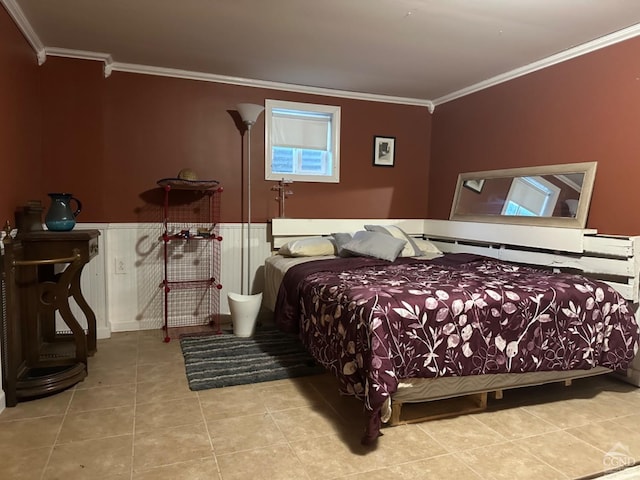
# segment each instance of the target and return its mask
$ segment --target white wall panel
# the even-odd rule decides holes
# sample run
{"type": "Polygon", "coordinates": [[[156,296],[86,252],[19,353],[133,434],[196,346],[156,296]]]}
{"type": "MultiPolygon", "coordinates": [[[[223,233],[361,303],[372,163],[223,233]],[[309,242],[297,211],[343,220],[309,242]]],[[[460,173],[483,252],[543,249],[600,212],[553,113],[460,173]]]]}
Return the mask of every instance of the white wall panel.
{"type": "MultiPolygon", "coordinates": [[[[114,332],[161,328],[163,321],[164,295],[160,287],[163,277],[163,251],[161,237],[161,225],[153,223],[116,223],[95,225],[83,224],[76,228],[99,228],[102,233],[100,240],[100,255],[86,267],[82,278],[85,297],[96,313],[99,325],[99,338],[106,338],[112,330],[114,332]]],[[[221,282],[223,287],[220,291],[220,310],[222,315],[229,315],[227,292],[240,292],[246,268],[243,254],[246,243],[246,228],[241,224],[220,224],[220,235],[224,238],[220,244],[221,282]]],[[[268,224],[252,224],[251,239],[252,288],[256,292],[262,291],[264,259],[270,255],[271,246],[268,240],[268,224]]]]}
{"type": "MultiPolygon", "coordinates": [[[[84,266],[81,277],[81,290],[83,295],[93,311],[96,317],[97,338],[108,338],[111,332],[108,320],[106,293],[106,276],[105,261],[106,257],[105,246],[106,231],[104,224],[96,225],[88,224],[76,227],[76,230],[91,229],[96,229],[100,231],[100,235],[98,238],[98,255],[92,259],[89,263],[84,266]]],[[[86,319],[82,311],[73,299],[69,301],[72,312],[80,324],[86,329],[87,325],[86,319]]],[[[56,331],[70,331],[58,313],[56,313],[56,331]]]]}

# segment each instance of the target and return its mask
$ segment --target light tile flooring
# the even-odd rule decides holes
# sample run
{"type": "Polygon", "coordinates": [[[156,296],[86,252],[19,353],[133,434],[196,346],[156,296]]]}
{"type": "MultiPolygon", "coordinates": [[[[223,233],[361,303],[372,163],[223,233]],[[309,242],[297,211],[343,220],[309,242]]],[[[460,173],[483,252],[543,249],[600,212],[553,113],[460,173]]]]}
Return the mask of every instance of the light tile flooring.
{"type": "Polygon", "coordinates": [[[89,362],[89,377],[74,388],[50,397],[21,403],[0,413],[0,479],[200,480],[291,479],[299,480],[344,479],[356,480],[537,479],[572,479],[598,476],[613,460],[625,462],[640,458],[640,390],[612,378],[602,377],[577,381],[571,386],[556,385],[508,391],[502,401],[491,400],[486,412],[385,429],[375,450],[359,445],[362,423],[361,403],[338,395],[334,380],[327,375],[197,392],[188,388],[178,339],[163,344],[161,331],[115,333],[111,339],[99,341],[98,352],[89,362]]]}

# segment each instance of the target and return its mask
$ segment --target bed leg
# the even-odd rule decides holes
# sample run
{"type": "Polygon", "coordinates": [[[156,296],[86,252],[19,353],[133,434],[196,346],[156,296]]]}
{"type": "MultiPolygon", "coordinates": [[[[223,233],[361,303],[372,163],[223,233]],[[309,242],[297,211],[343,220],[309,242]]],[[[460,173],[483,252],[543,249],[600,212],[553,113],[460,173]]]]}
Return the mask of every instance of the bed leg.
{"type": "Polygon", "coordinates": [[[487,399],[488,395],[486,391],[482,393],[476,394],[474,397],[475,403],[477,404],[478,408],[482,410],[486,409],[487,405],[487,399]]]}
{"type": "Polygon", "coordinates": [[[503,398],[503,390],[496,390],[494,393],[494,398],[497,400],[502,400],[503,398]]]}
{"type": "Polygon", "coordinates": [[[568,387],[572,385],[572,380],[570,379],[566,379],[568,380],[564,380],[564,386],[567,387],[568,387]]]}
{"type": "Polygon", "coordinates": [[[393,426],[400,425],[401,423],[400,419],[401,415],[402,403],[393,400],[392,405],[392,409],[390,421],[390,425],[393,426]]]}

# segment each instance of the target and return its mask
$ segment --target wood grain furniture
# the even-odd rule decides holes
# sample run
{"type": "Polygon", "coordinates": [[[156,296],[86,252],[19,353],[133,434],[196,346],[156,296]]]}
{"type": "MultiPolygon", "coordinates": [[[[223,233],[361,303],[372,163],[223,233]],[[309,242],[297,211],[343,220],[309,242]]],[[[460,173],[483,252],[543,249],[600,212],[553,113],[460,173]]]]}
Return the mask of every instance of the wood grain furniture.
{"type": "Polygon", "coordinates": [[[67,232],[55,232],[43,231],[19,234],[14,238],[7,234],[3,241],[3,291],[5,298],[5,309],[2,320],[3,383],[7,406],[15,406],[18,401],[61,391],[84,379],[87,374],[87,357],[96,352],[96,317],[83,295],[80,286],[80,280],[83,268],[98,252],[98,230],[77,230],[67,232]],[[70,298],[77,304],[85,318],[78,320],[71,309],[70,298]]]}

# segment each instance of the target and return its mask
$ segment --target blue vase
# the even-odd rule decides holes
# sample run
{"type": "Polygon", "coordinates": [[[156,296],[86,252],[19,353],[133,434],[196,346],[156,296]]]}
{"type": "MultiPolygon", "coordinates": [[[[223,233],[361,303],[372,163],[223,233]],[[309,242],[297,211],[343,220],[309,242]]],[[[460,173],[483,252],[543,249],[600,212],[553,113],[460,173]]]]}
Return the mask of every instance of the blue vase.
{"type": "Polygon", "coordinates": [[[48,229],[52,231],[69,231],[73,229],[76,223],[75,218],[81,211],[82,205],[80,201],[71,194],[65,193],[48,193],[51,200],[51,204],[45,218],[45,223],[48,229]],[[75,202],[75,211],[71,206],[72,202],[75,202]]]}

